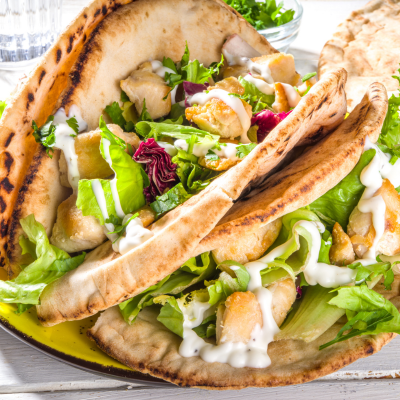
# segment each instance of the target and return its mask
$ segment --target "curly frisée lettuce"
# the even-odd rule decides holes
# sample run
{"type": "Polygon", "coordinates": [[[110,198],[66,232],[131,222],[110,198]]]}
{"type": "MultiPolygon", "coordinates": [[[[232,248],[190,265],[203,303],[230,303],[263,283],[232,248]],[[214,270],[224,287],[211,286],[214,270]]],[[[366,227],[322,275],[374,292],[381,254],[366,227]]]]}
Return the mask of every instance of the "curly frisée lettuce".
{"type": "MultiPolygon", "coordinates": [[[[116,186],[122,210],[126,214],[130,213],[145,205],[145,197],[143,192],[144,188],[149,184],[148,178],[140,164],[136,163],[129,154],[125,152],[126,145],[124,141],[113,134],[107,127],[102,117],[100,117],[101,141],[100,150],[103,157],[107,162],[108,156],[105,152],[105,140],[110,143],[108,149],[110,166],[115,173],[116,181],[116,186]]],[[[102,225],[105,223],[103,214],[97,201],[92,185],[93,180],[88,180],[84,179],[79,181],[77,203],[77,207],[81,209],[84,216],[91,215],[97,218],[102,225]]],[[[110,180],[103,179],[99,179],[104,193],[108,215],[117,215],[115,203],[113,196],[110,180]]]]}
{"type": "Polygon", "coordinates": [[[17,313],[19,314],[27,310],[32,306],[40,303],[40,296],[45,287],[68,272],[78,267],[84,261],[85,253],[72,258],[64,251],[50,244],[45,230],[42,224],[36,221],[34,215],[32,214],[20,220],[21,226],[27,237],[21,236],[19,240],[24,260],[30,264],[22,266],[22,270],[16,279],[5,281],[0,281],[0,302],[7,303],[14,303],[18,305],[17,313]]]}
{"type": "Polygon", "coordinates": [[[177,295],[189,287],[195,284],[211,277],[216,273],[216,265],[209,252],[207,252],[190,259],[175,272],[131,299],[124,302],[119,305],[122,314],[126,322],[131,324],[142,309],[153,304],[154,298],[163,295],[177,295]]]}

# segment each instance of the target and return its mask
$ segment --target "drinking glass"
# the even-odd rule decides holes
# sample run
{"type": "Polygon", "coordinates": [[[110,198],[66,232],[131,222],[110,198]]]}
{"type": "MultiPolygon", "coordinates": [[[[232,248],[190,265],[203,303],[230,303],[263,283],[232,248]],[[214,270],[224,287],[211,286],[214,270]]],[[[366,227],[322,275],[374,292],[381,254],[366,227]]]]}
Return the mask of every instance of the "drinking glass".
{"type": "Polygon", "coordinates": [[[60,33],[61,25],[61,12],[62,0],[0,0],[0,69],[7,69],[12,70],[24,68],[33,63],[48,49],[60,33]]]}

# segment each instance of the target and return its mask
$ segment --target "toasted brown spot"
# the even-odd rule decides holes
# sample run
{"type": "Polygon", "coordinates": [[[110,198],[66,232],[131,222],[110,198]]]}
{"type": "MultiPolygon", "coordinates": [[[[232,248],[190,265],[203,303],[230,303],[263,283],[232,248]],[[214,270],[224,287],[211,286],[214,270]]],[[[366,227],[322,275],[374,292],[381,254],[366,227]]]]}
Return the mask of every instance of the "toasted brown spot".
{"type": "Polygon", "coordinates": [[[105,15],[107,14],[107,10],[108,11],[106,6],[104,5],[102,8],[102,14],[105,15]]]}
{"type": "Polygon", "coordinates": [[[87,36],[85,33],[83,37],[83,42],[86,42],[87,38],[87,36]]]}
{"type": "Polygon", "coordinates": [[[0,233],[1,237],[3,237],[4,238],[7,234],[8,229],[8,225],[7,221],[3,219],[1,222],[0,229],[0,233]]]}
{"type": "Polygon", "coordinates": [[[0,196],[0,212],[3,213],[4,213],[4,212],[6,209],[6,204],[3,198],[3,197],[0,196]]]}
{"type": "Polygon", "coordinates": [[[56,63],[60,63],[59,62],[61,59],[62,53],[61,49],[58,49],[56,55],[56,63]]]}
{"type": "Polygon", "coordinates": [[[44,71],[43,69],[42,71],[39,78],[39,84],[40,86],[41,82],[43,79],[46,73],[45,69],[44,71]]]}
{"type": "Polygon", "coordinates": [[[10,172],[10,170],[12,165],[14,161],[14,160],[10,153],[9,152],[5,152],[5,159],[4,166],[6,167],[7,171],[7,176],[10,172]]]}
{"type": "Polygon", "coordinates": [[[9,181],[8,177],[6,177],[0,182],[0,186],[8,193],[12,193],[10,192],[14,189],[14,185],[9,181]]]}
{"type": "Polygon", "coordinates": [[[70,35],[69,40],[69,45],[67,49],[67,53],[70,53],[72,51],[73,43],[75,35],[70,35]]]}
{"type": "Polygon", "coordinates": [[[5,147],[8,147],[11,142],[12,138],[15,136],[15,132],[11,132],[8,137],[5,143],[5,147]]]}
{"type": "Polygon", "coordinates": [[[101,10],[99,9],[95,11],[97,12],[94,13],[94,17],[96,17],[100,14],[101,10]]]}
{"type": "Polygon", "coordinates": [[[34,97],[33,93],[28,93],[28,100],[29,102],[33,102],[34,101],[34,97]]]}

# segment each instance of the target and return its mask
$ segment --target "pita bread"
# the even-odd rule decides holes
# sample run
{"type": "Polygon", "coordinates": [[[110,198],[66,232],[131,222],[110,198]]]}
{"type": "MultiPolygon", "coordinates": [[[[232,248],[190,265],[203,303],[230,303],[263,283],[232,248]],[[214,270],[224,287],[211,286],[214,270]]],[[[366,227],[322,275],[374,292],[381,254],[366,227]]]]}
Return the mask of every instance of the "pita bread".
{"type": "Polygon", "coordinates": [[[41,126],[53,111],[60,94],[65,87],[70,70],[90,34],[102,19],[120,6],[131,1],[128,0],[94,0],[76,17],[42,58],[40,62],[9,101],[0,121],[0,266],[5,266],[7,262],[8,232],[11,220],[11,215],[15,207],[19,193],[24,181],[27,182],[28,171],[39,147],[31,134],[32,130],[31,125],[33,119],[41,126]]]}
{"type": "Polygon", "coordinates": [[[361,100],[368,86],[374,82],[382,82],[389,92],[398,91],[398,81],[391,77],[397,73],[400,61],[400,2],[396,0],[373,0],[361,9],[351,13],[348,19],[339,25],[331,40],[326,43],[320,55],[318,72],[320,77],[330,71],[339,67],[345,68],[348,73],[348,78],[346,89],[349,111],[353,109],[361,100]]]}
{"type": "MultiPolygon", "coordinates": [[[[13,134],[2,150],[13,143],[13,154],[19,157],[19,164],[13,164],[13,186],[7,187],[9,202],[2,218],[4,249],[8,249],[8,263],[4,256],[3,261],[11,276],[18,272],[18,239],[20,232],[19,219],[34,212],[47,231],[51,229],[57,204],[69,194],[54,185],[54,175],[49,174],[45,162],[33,164],[41,152],[30,134],[30,123],[34,118],[39,125],[60,106],[68,108],[73,104],[78,105],[90,128],[96,128],[103,108],[120,96],[119,82],[141,63],[151,58],[169,57],[179,59],[187,39],[192,56],[207,64],[219,58],[224,39],[236,32],[259,52],[266,54],[276,52],[247,22],[221,0],[176,0],[172,3],[164,0],[138,0],[116,9],[93,30],[96,19],[88,26],[82,24],[88,17],[88,10],[97,15],[98,0],[85,9],[50,52],[55,55],[74,29],[79,38],[75,48],[74,59],[68,58],[62,73],[64,78],[53,77],[49,85],[38,88],[35,105],[25,114],[26,123],[17,134],[18,142],[14,143],[13,134]],[[92,30],[90,37],[84,35],[92,30]],[[65,75],[71,71],[67,81],[65,75]]],[[[121,257],[111,252],[109,244],[105,244],[94,251],[80,268],[51,285],[43,293],[37,313],[44,325],[52,325],[63,321],[84,318],[133,296],[175,270],[192,255],[199,242],[227,212],[246,186],[274,168],[297,143],[306,138],[310,141],[316,140],[343,121],[345,110],[344,84],[346,77],[345,70],[338,70],[322,79],[302,100],[294,112],[247,158],[183,206],[169,213],[150,228],[156,234],[147,244],[121,257]],[[308,124],[303,123],[303,116],[308,116],[308,124]]],[[[20,97],[37,85],[39,69],[28,80],[6,110],[1,129],[2,138],[26,104],[20,97]]],[[[108,13],[105,7],[101,12],[108,13]]]]}
{"type": "MultiPolygon", "coordinates": [[[[113,307],[102,314],[92,329],[88,331],[88,336],[106,353],[131,368],[171,382],[184,387],[196,387],[206,389],[240,389],[248,387],[273,387],[304,383],[332,373],[361,358],[367,357],[375,353],[397,335],[393,333],[384,333],[373,336],[360,336],[341,342],[319,351],[319,346],[333,339],[344,324],[341,320],[336,323],[317,339],[309,343],[298,340],[284,340],[272,342],[268,347],[268,354],[271,359],[271,366],[264,369],[242,368],[233,368],[228,364],[204,362],[200,357],[183,358],[179,354],[179,346],[182,340],[157,320],[158,308],[149,307],[141,311],[134,323],[130,326],[124,321],[118,307],[113,307]]],[[[377,285],[377,291],[400,308],[400,277],[396,275],[391,292],[385,292],[381,283],[377,285]]]]}
{"type": "Polygon", "coordinates": [[[358,161],[363,151],[366,135],[373,142],[377,141],[387,110],[387,96],[385,88],[380,83],[374,83],[369,88],[361,103],[357,106],[345,121],[331,134],[309,150],[299,158],[278,173],[269,178],[249,195],[236,203],[219,223],[215,229],[202,240],[196,254],[223,246],[227,240],[233,241],[240,240],[241,235],[268,223],[283,215],[305,206],[321,196],[343,179],[354,167],[358,161]]]}
{"type": "MultiPolygon", "coordinates": [[[[356,337],[319,351],[319,346],[333,339],[345,322],[337,322],[317,339],[309,343],[298,340],[280,340],[269,344],[268,352],[273,364],[266,369],[234,368],[227,364],[205,362],[199,357],[184,358],[179,355],[180,338],[156,320],[159,311],[155,308],[145,308],[131,326],[126,323],[117,307],[113,307],[102,314],[88,335],[105,352],[131,368],[180,385],[211,389],[239,389],[251,386],[268,387],[303,383],[331,373],[361,358],[371,355],[378,351],[396,335],[391,333],[368,336],[356,337]]],[[[371,85],[363,100],[337,130],[283,170],[270,178],[246,198],[236,203],[222,220],[220,225],[204,238],[197,250],[205,251],[237,242],[253,228],[272,221],[280,216],[312,202],[334,186],[351,171],[361,156],[367,134],[373,143],[377,140],[387,109],[387,98],[384,86],[377,83],[371,85]]],[[[382,284],[378,284],[376,290],[400,307],[400,276],[397,276],[391,291],[384,291],[382,284]]]]}

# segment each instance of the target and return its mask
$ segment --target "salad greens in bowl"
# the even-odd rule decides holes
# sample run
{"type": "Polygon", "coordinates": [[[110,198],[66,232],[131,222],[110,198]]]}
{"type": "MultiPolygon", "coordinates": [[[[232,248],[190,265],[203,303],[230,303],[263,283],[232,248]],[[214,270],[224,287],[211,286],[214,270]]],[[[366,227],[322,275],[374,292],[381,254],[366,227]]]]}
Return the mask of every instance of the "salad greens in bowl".
{"type": "Polygon", "coordinates": [[[263,0],[259,1],[253,0],[223,0],[229,5],[239,12],[244,18],[280,52],[286,52],[291,44],[296,38],[299,32],[303,12],[303,8],[299,0],[287,0],[277,3],[277,0],[263,0]]]}

